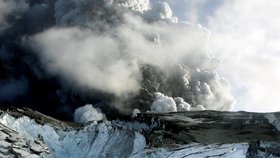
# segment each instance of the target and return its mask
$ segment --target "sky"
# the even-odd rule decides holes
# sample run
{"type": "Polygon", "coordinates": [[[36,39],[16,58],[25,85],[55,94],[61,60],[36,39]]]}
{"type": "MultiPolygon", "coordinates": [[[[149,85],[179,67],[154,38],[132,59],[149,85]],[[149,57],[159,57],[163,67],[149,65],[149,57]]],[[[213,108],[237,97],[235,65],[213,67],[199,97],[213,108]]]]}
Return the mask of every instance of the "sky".
{"type": "Polygon", "coordinates": [[[236,98],[236,102],[233,110],[240,110],[260,112],[280,111],[280,93],[278,92],[280,88],[280,44],[280,23],[279,19],[280,13],[280,1],[254,0],[233,0],[229,1],[223,0],[167,0],[173,10],[173,12],[179,19],[188,21],[192,23],[199,23],[208,29],[211,33],[211,37],[210,41],[212,52],[221,59],[221,64],[219,70],[222,75],[230,81],[233,94],[236,98]]]}

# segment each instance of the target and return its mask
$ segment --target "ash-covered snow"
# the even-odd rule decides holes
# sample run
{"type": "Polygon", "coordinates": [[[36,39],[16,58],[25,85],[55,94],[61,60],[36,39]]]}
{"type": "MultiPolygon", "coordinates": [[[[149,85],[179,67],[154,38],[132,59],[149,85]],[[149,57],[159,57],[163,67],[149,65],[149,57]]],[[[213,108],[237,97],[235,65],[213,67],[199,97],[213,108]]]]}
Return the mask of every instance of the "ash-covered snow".
{"type": "MultiPolygon", "coordinates": [[[[43,125],[37,123],[33,120],[25,116],[17,119],[7,114],[0,118],[0,123],[16,131],[27,140],[34,141],[40,139],[48,146],[52,156],[50,157],[62,158],[66,157],[71,158],[104,157],[125,157],[130,154],[141,151],[146,147],[146,142],[145,138],[142,134],[137,131],[132,131],[124,129],[119,129],[114,127],[114,125],[109,122],[105,122],[97,124],[93,123],[88,124],[82,128],[78,129],[71,129],[64,131],[65,130],[56,129],[50,125],[47,124],[43,125]]],[[[41,150],[37,147],[34,147],[33,150],[41,150]]],[[[16,150],[19,152],[21,150],[16,150]]]]}
{"type": "Polygon", "coordinates": [[[19,133],[11,128],[4,125],[5,124],[0,124],[0,157],[3,158],[12,158],[17,157],[21,158],[24,157],[33,158],[46,157],[50,157],[49,152],[49,148],[40,140],[30,140],[23,136],[19,133]]]}
{"type": "Polygon", "coordinates": [[[271,113],[270,114],[266,114],[265,116],[268,120],[270,124],[271,123],[279,132],[280,130],[280,119],[279,118],[274,115],[276,114],[271,113]]]}
{"type": "Polygon", "coordinates": [[[158,157],[164,158],[162,157],[175,158],[182,157],[187,158],[191,158],[210,157],[231,158],[246,158],[246,153],[248,149],[249,145],[244,143],[239,143],[241,144],[220,144],[222,145],[216,144],[207,145],[197,144],[193,144],[182,146],[178,148],[171,149],[163,148],[152,150],[148,150],[132,155],[131,158],[160,158],[158,157]]]}
{"type": "Polygon", "coordinates": [[[118,127],[129,130],[134,131],[141,131],[141,130],[145,131],[149,131],[151,128],[150,126],[145,123],[141,123],[136,121],[127,122],[119,120],[113,120],[112,123],[113,124],[118,127]]]}
{"type": "MultiPolygon", "coordinates": [[[[150,157],[148,158],[168,157],[172,158],[183,157],[191,158],[208,156],[206,157],[213,157],[217,156],[225,158],[234,157],[245,158],[249,145],[245,143],[231,144],[212,144],[208,145],[196,144],[183,145],[175,148],[163,148],[145,149],[147,146],[146,140],[144,136],[140,131],[149,128],[147,125],[133,122],[123,122],[121,121],[105,122],[97,124],[92,123],[87,125],[80,129],[75,129],[63,131],[55,128],[49,125],[40,125],[33,120],[27,117],[22,117],[17,119],[7,114],[1,117],[0,121],[3,125],[7,126],[16,131],[28,141],[33,141],[36,143],[37,138],[42,140],[50,150],[50,157],[65,158],[63,157],[74,158],[101,157],[112,157],[119,158],[123,157],[142,158],[150,157]],[[117,124],[118,128],[113,127],[117,124]],[[125,130],[124,127],[128,127],[125,130]]],[[[19,148],[13,151],[19,153],[22,157],[30,155],[27,151],[19,148]]],[[[44,145],[39,146],[33,146],[30,150],[37,151],[41,151],[44,145]]],[[[10,144],[5,143],[1,143],[1,146],[6,146],[10,144]]]]}
{"type": "MultiPolygon", "coordinates": [[[[228,142],[207,144],[190,142],[184,144],[175,141],[171,143],[164,137],[165,133],[171,132],[175,137],[176,133],[168,130],[164,123],[153,117],[150,124],[136,121],[139,118],[134,118],[130,121],[115,120],[111,121],[94,122],[90,122],[80,127],[69,126],[60,128],[51,123],[41,124],[26,116],[16,118],[8,114],[3,113],[0,118],[0,157],[5,157],[5,155],[11,155],[16,154],[17,157],[34,157],[79,158],[97,157],[104,158],[121,158],[125,157],[130,158],[175,158],[179,157],[194,158],[202,157],[241,158],[246,157],[250,154],[262,157],[277,157],[278,151],[280,144],[276,141],[261,141],[255,144],[250,142],[237,143],[228,142]],[[160,138],[161,146],[154,146],[156,143],[153,138],[160,138]],[[163,129],[159,129],[161,126],[162,123],[163,129]]],[[[184,117],[180,113],[176,114],[173,113],[173,116],[169,115],[164,116],[167,122],[171,122],[177,120],[184,120],[191,128],[194,124],[203,126],[202,120],[198,118],[184,117]]]]}
{"type": "Polygon", "coordinates": [[[137,153],[143,151],[144,149],[147,145],[145,138],[141,133],[137,132],[135,134],[135,138],[134,140],[132,154],[135,153],[137,153]]]}

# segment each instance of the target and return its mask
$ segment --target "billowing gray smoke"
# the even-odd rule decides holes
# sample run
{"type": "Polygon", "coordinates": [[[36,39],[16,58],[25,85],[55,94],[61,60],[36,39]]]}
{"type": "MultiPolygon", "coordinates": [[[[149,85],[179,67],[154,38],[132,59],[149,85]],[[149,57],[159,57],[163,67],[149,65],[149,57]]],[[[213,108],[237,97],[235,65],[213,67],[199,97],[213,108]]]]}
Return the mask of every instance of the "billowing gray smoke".
{"type": "Polygon", "coordinates": [[[24,1],[23,0],[21,1],[9,0],[11,1],[5,0],[1,0],[0,3],[0,30],[4,29],[8,27],[9,27],[9,18],[11,18],[13,16],[17,17],[15,16],[22,14],[22,12],[23,12],[28,9],[28,4],[24,1]]]}
{"type": "MultiPolygon", "coordinates": [[[[9,16],[14,15],[14,9],[0,13],[1,27],[1,60],[3,67],[1,71],[2,82],[1,89],[9,88],[12,81],[24,80],[25,95],[23,92],[6,95],[1,91],[0,101],[7,97],[15,99],[22,98],[22,102],[36,106],[46,106],[46,102],[57,105],[56,109],[61,112],[74,111],[71,107],[83,105],[85,103],[97,104],[101,109],[106,109],[110,106],[122,112],[130,112],[135,108],[143,110],[149,110],[155,98],[155,93],[160,92],[170,97],[181,97],[184,103],[195,107],[199,105],[212,110],[230,110],[234,100],[231,94],[228,82],[217,74],[216,70],[219,65],[219,60],[211,54],[211,50],[208,45],[209,32],[199,25],[183,23],[172,15],[172,11],[167,3],[161,2],[150,5],[148,0],[81,0],[27,1],[19,0],[18,2],[28,4],[16,18],[6,20],[9,16]],[[37,19],[44,23],[31,25],[37,19]],[[13,39],[6,39],[13,34],[13,39]]],[[[7,5],[11,2],[1,0],[0,3],[7,5]]],[[[16,81],[14,85],[22,83],[16,81]]]]}

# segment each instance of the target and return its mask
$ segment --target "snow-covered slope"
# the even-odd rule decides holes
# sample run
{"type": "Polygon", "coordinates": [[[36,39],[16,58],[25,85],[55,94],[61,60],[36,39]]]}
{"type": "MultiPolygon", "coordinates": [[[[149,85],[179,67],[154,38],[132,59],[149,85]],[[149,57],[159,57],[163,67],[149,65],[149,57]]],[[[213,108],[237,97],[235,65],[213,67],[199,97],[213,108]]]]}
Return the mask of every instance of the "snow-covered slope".
{"type": "Polygon", "coordinates": [[[142,151],[146,145],[145,139],[143,135],[136,131],[131,131],[122,129],[118,129],[109,122],[105,122],[98,124],[92,123],[78,129],[74,129],[69,127],[69,129],[65,131],[64,130],[56,129],[49,124],[43,125],[37,123],[33,120],[28,117],[24,116],[17,119],[7,114],[2,116],[0,120],[4,127],[8,127],[18,132],[18,135],[23,137],[26,142],[31,141],[36,141],[41,139],[49,148],[50,156],[43,156],[46,157],[54,157],[58,158],[61,157],[75,158],[98,157],[102,158],[111,157],[125,157],[133,153],[137,152],[142,151]]]}
{"type": "Polygon", "coordinates": [[[211,157],[215,157],[232,158],[236,157],[237,158],[245,158],[248,150],[249,145],[245,143],[243,144],[213,144],[209,145],[195,144],[186,145],[179,148],[169,150],[162,148],[164,149],[149,150],[139,153],[132,155],[131,158],[144,158],[153,157],[160,158],[158,157],[179,158],[194,158],[211,157]]]}
{"type": "MultiPolygon", "coordinates": [[[[205,112],[178,113],[162,114],[145,114],[137,117],[136,120],[127,121],[118,120],[88,123],[82,126],[78,124],[67,124],[27,109],[14,109],[6,111],[1,111],[0,124],[0,157],[27,157],[84,158],[120,158],[124,157],[139,158],[159,158],[166,157],[171,158],[184,157],[188,158],[211,157],[225,157],[229,158],[256,157],[275,157],[280,156],[279,134],[279,131],[272,131],[272,129],[277,129],[267,120],[260,121],[262,114],[225,113],[205,112]],[[237,125],[241,124],[247,119],[247,133],[237,125]],[[209,138],[211,133],[205,134],[206,129],[210,132],[219,130],[220,133],[212,133],[213,138],[209,138]],[[236,130],[241,132],[238,136],[230,124],[226,124],[231,122],[236,130]],[[233,137],[222,141],[216,137],[222,138],[225,136],[233,137]],[[254,133],[249,132],[254,129],[259,138],[255,139],[254,133]],[[208,113],[208,119],[203,115],[208,113]],[[256,124],[255,128],[250,124],[252,123],[256,124]],[[200,132],[194,132],[199,127],[200,132]],[[226,115],[228,119],[221,119],[226,115]],[[259,131],[267,133],[260,134],[259,131]],[[260,130],[260,127],[267,129],[260,130]],[[234,125],[233,120],[237,121],[234,125]],[[266,132],[271,130],[271,133],[266,132]],[[234,132],[234,135],[229,134],[234,132]],[[229,132],[226,134],[222,133],[229,132]]],[[[277,114],[273,115],[278,118],[277,114]]]]}
{"type": "MultiPolygon", "coordinates": [[[[5,125],[1,123],[0,124],[0,157],[2,158],[23,157],[33,158],[46,157],[50,157],[48,146],[38,139],[34,140],[36,139],[31,140],[23,136],[22,134],[15,131],[5,125]]],[[[4,121],[2,118],[0,122],[4,121]]]]}

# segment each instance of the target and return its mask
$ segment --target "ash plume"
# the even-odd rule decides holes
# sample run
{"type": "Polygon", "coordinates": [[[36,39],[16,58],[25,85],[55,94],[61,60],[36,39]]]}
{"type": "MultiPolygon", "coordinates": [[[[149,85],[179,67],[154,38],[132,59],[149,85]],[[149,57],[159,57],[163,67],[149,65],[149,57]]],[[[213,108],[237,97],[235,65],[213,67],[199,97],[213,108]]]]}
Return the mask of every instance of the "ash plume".
{"type": "MultiPolygon", "coordinates": [[[[67,117],[73,113],[74,109],[87,103],[93,104],[105,112],[116,109],[121,112],[130,113],[136,108],[142,111],[149,110],[160,92],[164,96],[174,98],[175,102],[181,99],[180,109],[188,109],[192,107],[202,106],[207,109],[216,110],[230,110],[234,102],[234,98],[231,94],[228,81],[220,76],[216,71],[220,62],[211,52],[209,45],[210,32],[205,28],[195,24],[188,24],[173,16],[170,6],[165,2],[159,2],[152,5],[148,0],[135,1],[129,0],[73,0],[33,1],[26,1],[28,9],[24,11],[1,32],[1,63],[3,67],[2,73],[8,77],[1,76],[1,80],[6,82],[24,79],[27,88],[25,94],[21,94],[21,100],[6,102],[10,104],[22,104],[31,106],[45,112],[50,106],[55,110],[55,114],[67,117]],[[36,20],[43,22],[30,25],[30,22],[36,20]]],[[[6,88],[0,84],[1,88],[6,88]]]]}
{"type": "Polygon", "coordinates": [[[28,6],[27,1],[19,0],[21,1],[15,0],[1,0],[0,3],[0,31],[1,31],[6,28],[9,27],[10,23],[13,19],[17,19],[22,13],[28,9],[28,6]]]}

